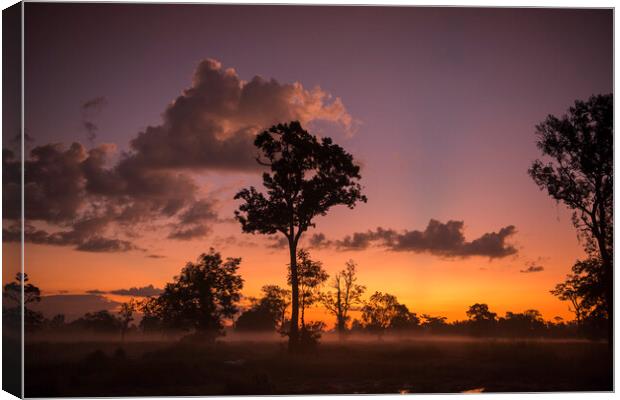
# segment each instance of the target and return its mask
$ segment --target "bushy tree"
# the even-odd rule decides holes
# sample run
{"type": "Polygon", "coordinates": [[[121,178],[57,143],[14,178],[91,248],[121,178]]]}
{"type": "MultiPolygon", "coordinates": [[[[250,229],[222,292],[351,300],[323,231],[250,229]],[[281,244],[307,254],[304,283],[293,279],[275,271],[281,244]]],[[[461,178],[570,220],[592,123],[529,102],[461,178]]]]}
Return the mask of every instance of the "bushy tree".
{"type": "Polygon", "coordinates": [[[387,293],[375,292],[364,305],[362,308],[362,321],[365,329],[369,331],[377,334],[381,337],[387,329],[398,327],[402,328],[403,324],[410,326],[414,321],[416,326],[419,321],[415,315],[410,313],[406,306],[400,304],[395,296],[387,293]]]}
{"type": "Polygon", "coordinates": [[[75,329],[89,331],[93,333],[106,333],[111,334],[120,332],[122,328],[122,323],[120,319],[106,310],[103,310],[95,312],[88,313],[70,323],[70,327],[75,329]]]}
{"type": "Polygon", "coordinates": [[[488,305],[483,303],[476,303],[473,305],[465,312],[469,319],[471,329],[471,333],[477,334],[488,335],[492,333],[495,327],[497,314],[490,311],[488,305]]]}
{"type": "Polygon", "coordinates": [[[267,191],[263,194],[253,187],[245,188],[236,194],[235,199],[244,200],[235,214],[245,233],[282,234],[288,240],[290,261],[292,301],[289,340],[289,350],[294,351],[297,347],[299,335],[299,287],[297,261],[297,247],[302,234],[314,225],[314,217],[326,215],[333,206],[344,205],[353,209],[358,201],[366,202],[366,198],[361,192],[359,168],[354,162],[352,156],[326,136],[320,139],[304,130],[298,121],[276,125],[258,135],[254,143],[259,150],[258,163],[270,170],[263,173],[263,185],[267,191]]]}
{"type": "Polygon", "coordinates": [[[235,329],[241,331],[266,331],[283,330],[286,310],[290,302],[290,291],[282,288],[276,285],[266,285],[262,287],[263,296],[259,299],[254,299],[250,308],[244,311],[235,322],[235,329]]]}
{"type": "Polygon", "coordinates": [[[231,318],[238,312],[237,304],[240,299],[240,291],[243,285],[243,280],[237,273],[241,258],[228,258],[224,261],[220,254],[211,248],[209,253],[204,253],[199,256],[196,262],[188,262],[179,275],[175,277],[173,282],[166,284],[163,292],[157,297],[142,303],[142,310],[148,320],[141,326],[160,324],[163,329],[173,331],[180,330],[193,331],[201,337],[212,339],[221,334],[224,319],[231,318]]]}
{"type": "Polygon", "coordinates": [[[533,309],[529,309],[521,313],[506,312],[505,317],[499,319],[498,324],[500,331],[505,335],[516,337],[523,337],[540,336],[544,335],[546,328],[546,324],[542,317],[541,313],[537,310],[533,309]]]}

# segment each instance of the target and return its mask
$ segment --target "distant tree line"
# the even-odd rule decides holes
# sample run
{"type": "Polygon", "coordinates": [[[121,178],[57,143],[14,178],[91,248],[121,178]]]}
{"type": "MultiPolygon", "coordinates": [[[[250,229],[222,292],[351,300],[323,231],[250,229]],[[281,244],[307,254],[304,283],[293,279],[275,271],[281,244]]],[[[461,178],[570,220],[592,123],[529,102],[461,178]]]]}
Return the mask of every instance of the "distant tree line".
{"type": "MultiPolygon", "coordinates": [[[[198,257],[198,261],[187,263],[179,275],[166,285],[162,293],[139,301],[134,299],[122,304],[116,312],[104,310],[88,313],[68,323],[61,314],[48,319],[41,314],[30,309],[29,304],[41,301],[40,290],[24,276],[26,299],[26,326],[28,332],[82,332],[118,335],[121,341],[129,334],[183,335],[193,340],[211,342],[224,333],[226,326],[237,332],[269,332],[287,336],[290,332],[291,291],[274,284],[262,286],[260,298],[246,298],[248,305],[241,307],[243,281],[237,272],[241,258],[224,258],[213,249],[198,257]]],[[[543,338],[558,338],[579,337],[597,339],[605,337],[605,325],[585,319],[564,321],[560,316],[546,322],[539,311],[532,309],[520,313],[508,312],[503,316],[499,316],[483,303],[472,304],[466,311],[467,320],[448,322],[446,317],[415,313],[391,294],[377,291],[364,300],[365,286],[357,284],[357,266],[352,260],[330,279],[320,262],[313,260],[308,250],[300,249],[297,255],[300,288],[298,300],[302,325],[299,339],[301,348],[310,349],[317,345],[327,326],[323,321],[306,321],[306,312],[310,306],[322,307],[336,319],[332,330],[344,341],[350,334],[374,336],[379,340],[386,336],[437,335],[462,335],[478,337],[543,338]],[[359,318],[352,318],[350,313],[355,313],[359,318]]],[[[15,299],[23,278],[18,274],[16,281],[4,286],[5,299],[15,299]]],[[[5,307],[5,322],[19,324],[19,309],[15,305],[5,307]]]]}

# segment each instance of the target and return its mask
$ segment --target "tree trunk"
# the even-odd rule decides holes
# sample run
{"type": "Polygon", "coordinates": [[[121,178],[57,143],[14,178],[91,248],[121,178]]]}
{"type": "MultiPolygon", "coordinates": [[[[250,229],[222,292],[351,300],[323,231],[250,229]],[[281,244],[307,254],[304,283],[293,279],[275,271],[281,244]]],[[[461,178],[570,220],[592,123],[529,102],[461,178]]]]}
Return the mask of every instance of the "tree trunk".
{"type": "Polygon", "coordinates": [[[296,257],[296,244],[293,240],[289,239],[290,258],[291,280],[291,291],[292,295],[291,304],[291,318],[289,330],[289,341],[288,348],[290,352],[294,352],[298,349],[299,333],[298,329],[299,309],[299,296],[298,279],[296,257]]]}
{"type": "Polygon", "coordinates": [[[342,341],[344,340],[345,334],[345,319],[340,314],[337,319],[338,319],[337,324],[337,328],[339,336],[339,340],[342,341]]]}
{"type": "Polygon", "coordinates": [[[601,235],[596,237],[597,239],[599,250],[603,265],[603,276],[605,288],[604,293],[608,314],[607,334],[608,340],[608,346],[613,359],[613,344],[614,340],[613,333],[614,310],[613,303],[613,258],[607,250],[607,245],[603,235],[604,235],[604,231],[601,235]]]}

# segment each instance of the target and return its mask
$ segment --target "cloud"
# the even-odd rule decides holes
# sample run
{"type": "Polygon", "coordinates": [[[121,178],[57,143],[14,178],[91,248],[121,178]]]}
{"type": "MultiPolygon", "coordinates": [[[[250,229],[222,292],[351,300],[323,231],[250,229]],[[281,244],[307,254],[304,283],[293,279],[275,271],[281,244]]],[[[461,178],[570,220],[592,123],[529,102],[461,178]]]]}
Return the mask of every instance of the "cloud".
{"type": "Polygon", "coordinates": [[[232,170],[250,170],[260,168],[255,161],[254,135],[278,122],[297,120],[305,124],[315,121],[328,121],[341,125],[345,130],[351,128],[352,119],[339,98],[332,99],[330,95],[318,87],[310,90],[298,82],[289,84],[267,79],[257,76],[246,82],[242,80],[232,68],[224,69],[219,61],[208,59],[201,62],[195,70],[192,85],[173,101],[164,112],[162,125],[148,127],[131,141],[133,161],[138,164],[159,168],[202,168],[232,170]]]}
{"type": "Polygon", "coordinates": [[[277,236],[268,236],[267,239],[269,243],[266,248],[275,249],[281,249],[288,248],[289,244],[287,239],[284,237],[279,235],[277,236]]]}
{"type": "Polygon", "coordinates": [[[139,250],[141,249],[128,241],[116,239],[112,239],[100,237],[94,237],[84,241],[83,241],[77,245],[76,250],[80,251],[95,252],[124,252],[132,250],[139,250]]]}
{"type": "Polygon", "coordinates": [[[178,221],[173,226],[173,231],[169,234],[168,238],[174,239],[187,240],[203,237],[209,234],[211,231],[206,223],[212,223],[218,221],[218,216],[215,210],[215,201],[207,199],[202,199],[194,203],[179,215],[178,221]]]}
{"type": "Polygon", "coordinates": [[[544,271],[544,267],[535,263],[531,262],[527,262],[529,263],[526,263],[526,268],[522,270],[519,271],[522,273],[533,273],[540,272],[544,271]]]}
{"type": "Polygon", "coordinates": [[[149,254],[145,257],[155,259],[159,259],[166,258],[166,256],[157,254],[149,254]]]}
{"type": "Polygon", "coordinates": [[[82,119],[82,127],[86,130],[87,134],[87,139],[92,143],[96,138],[98,127],[93,120],[101,111],[104,106],[107,105],[107,100],[104,96],[100,96],[86,101],[82,103],[81,107],[82,119]]]}
{"type": "Polygon", "coordinates": [[[141,287],[132,287],[128,289],[122,289],[112,290],[107,293],[126,296],[133,296],[146,297],[153,296],[161,294],[163,290],[159,288],[155,288],[152,284],[147,286],[141,287]]]}
{"type": "MultiPolygon", "coordinates": [[[[206,219],[204,200],[197,198],[197,186],[190,177],[170,171],[151,171],[144,169],[135,169],[126,163],[120,163],[110,168],[105,167],[116,147],[109,145],[101,145],[87,151],[80,143],[73,143],[68,149],[58,143],[35,147],[25,165],[25,213],[29,224],[26,228],[25,237],[28,242],[53,245],[73,245],[78,251],[115,252],[141,249],[126,238],[110,237],[117,228],[128,234],[140,224],[147,224],[158,218],[178,218],[176,225],[196,216],[192,224],[204,223],[206,219]],[[37,229],[34,225],[38,220],[54,226],[54,231],[37,229]]],[[[19,186],[21,177],[14,170],[19,168],[16,160],[6,157],[3,161],[5,172],[4,189],[5,219],[19,220],[19,207],[10,206],[17,204],[20,198],[19,186]]],[[[2,230],[6,241],[19,241],[19,229],[15,226],[2,230]]]]}
{"type": "Polygon", "coordinates": [[[312,235],[308,241],[308,247],[316,249],[322,249],[331,247],[335,244],[334,243],[333,241],[327,239],[326,235],[322,233],[316,233],[312,235]]]}
{"type": "Polygon", "coordinates": [[[348,251],[363,250],[373,246],[383,247],[391,251],[423,253],[428,253],[444,257],[459,257],[482,256],[492,258],[500,258],[515,254],[517,250],[514,246],[507,243],[507,239],[517,233],[513,225],[502,228],[497,232],[486,233],[471,241],[467,241],[463,233],[464,222],[451,220],[446,223],[431,219],[424,231],[414,230],[406,230],[401,232],[391,229],[379,228],[365,232],[357,232],[346,236],[340,240],[329,240],[322,234],[316,234],[311,237],[309,243],[311,247],[318,248],[331,247],[341,251],[348,251]]]}
{"type": "Polygon", "coordinates": [[[107,105],[107,101],[106,97],[102,96],[99,96],[86,101],[84,101],[81,105],[81,109],[86,111],[87,110],[98,110],[102,108],[103,106],[107,105]]]}
{"type": "MultiPolygon", "coordinates": [[[[299,120],[303,123],[326,121],[349,131],[354,123],[340,99],[334,98],[320,88],[308,89],[299,83],[283,83],[256,77],[244,82],[232,68],[225,69],[217,60],[208,59],[199,63],[190,86],[163,111],[161,124],[148,127],[130,141],[130,149],[117,157],[115,144],[102,144],[89,148],[76,142],[67,146],[60,143],[50,143],[34,147],[25,161],[25,212],[29,225],[25,234],[27,242],[72,247],[77,250],[95,252],[117,252],[141,250],[134,242],[144,227],[164,227],[167,238],[183,240],[202,238],[210,234],[213,225],[228,220],[217,218],[217,201],[202,194],[192,174],[205,170],[247,171],[257,168],[253,143],[255,134],[277,122],[299,120]]],[[[21,198],[21,165],[9,150],[3,154],[3,194],[4,217],[10,221],[19,221],[21,198]]],[[[100,96],[81,103],[82,121],[86,130],[95,132],[97,127],[93,119],[107,103],[107,98],[100,96]]],[[[19,241],[19,228],[4,228],[5,240],[19,241]]]]}

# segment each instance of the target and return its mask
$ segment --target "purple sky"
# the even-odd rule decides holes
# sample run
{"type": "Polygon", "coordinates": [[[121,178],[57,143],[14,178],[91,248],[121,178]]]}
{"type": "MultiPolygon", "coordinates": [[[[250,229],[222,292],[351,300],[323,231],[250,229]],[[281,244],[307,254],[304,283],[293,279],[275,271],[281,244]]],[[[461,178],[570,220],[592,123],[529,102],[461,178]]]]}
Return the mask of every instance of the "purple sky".
{"type": "MultiPolygon", "coordinates": [[[[336,237],[381,226],[397,229],[424,229],[430,219],[464,220],[468,239],[515,224],[520,257],[513,269],[543,257],[556,267],[550,284],[562,277],[579,250],[568,215],[537,189],[527,174],[527,168],[538,155],[533,128],[549,114],[562,114],[575,100],[613,91],[613,12],[607,10],[442,8],[167,5],[59,4],[26,3],[26,51],[26,132],[34,138],[33,146],[49,143],[78,141],[88,146],[114,142],[122,151],[145,127],[159,125],[165,108],[191,84],[193,73],[200,61],[207,58],[219,60],[225,68],[234,68],[241,79],[250,81],[255,75],[285,83],[299,82],[307,89],[317,86],[340,99],[358,126],[352,138],[330,125],[324,128],[363,164],[363,183],[370,201],[353,213],[336,209],[334,218],[322,220],[320,228],[336,237]],[[102,96],[106,102],[84,117],[81,104],[102,96]],[[86,118],[98,126],[97,137],[91,144],[81,123],[86,118]],[[538,245],[545,237],[554,237],[547,247],[538,245]],[[553,259],[568,247],[567,259],[553,259]]],[[[203,179],[217,190],[238,181],[236,177],[212,174],[203,179]]],[[[139,285],[158,283],[146,280],[128,284],[139,285]]]]}

